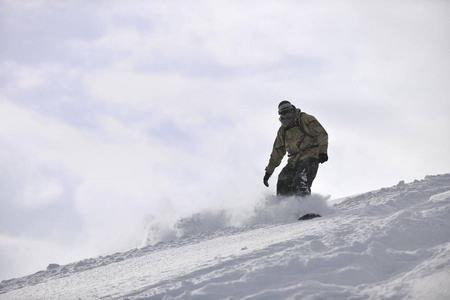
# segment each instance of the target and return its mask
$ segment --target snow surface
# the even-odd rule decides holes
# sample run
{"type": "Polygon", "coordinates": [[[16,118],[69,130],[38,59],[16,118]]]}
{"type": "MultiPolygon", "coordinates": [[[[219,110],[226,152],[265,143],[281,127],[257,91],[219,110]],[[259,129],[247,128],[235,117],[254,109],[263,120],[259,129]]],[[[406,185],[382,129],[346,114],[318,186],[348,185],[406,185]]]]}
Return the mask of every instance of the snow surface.
{"type": "Polygon", "coordinates": [[[337,202],[316,194],[306,199],[287,198],[280,201],[273,197],[267,197],[251,210],[238,215],[231,211],[202,212],[166,225],[150,222],[148,228],[148,245],[140,249],[89,259],[63,266],[52,264],[46,270],[21,278],[2,281],[0,285],[0,299],[258,299],[450,299],[450,174],[428,176],[423,180],[406,184],[402,181],[395,186],[344,199],[337,202]],[[307,221],[296,221],[297,216],[307,212],[321,213],[323,217],[307,221]]]}

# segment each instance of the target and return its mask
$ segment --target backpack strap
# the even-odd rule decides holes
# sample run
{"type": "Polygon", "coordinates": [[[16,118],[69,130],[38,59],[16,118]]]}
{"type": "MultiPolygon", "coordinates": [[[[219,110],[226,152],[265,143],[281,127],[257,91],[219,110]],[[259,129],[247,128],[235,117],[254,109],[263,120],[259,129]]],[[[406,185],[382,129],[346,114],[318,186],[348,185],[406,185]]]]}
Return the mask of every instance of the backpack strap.
{"type": "Polygon", "coordinates": [[[302,116],[306,113],[302,112],[301,111],[299,118],[298,124],[297,124],[300,130],[303,134],[308,136],[311,137],[313,136],[307,132],[304,127],[301,120],[302,116]]]}
{"type": "MultiPolygon", "coordinates": [[[[308,136],[312,138],[314,138],[311,134],[306,131],[303,125],[301,120],[303,115],[305,114],[304,112],[300,112],[300,117],[299,115],[297,126],[303,134],[303,137],[297,142],[297,146],[300,150],[301,143],[302,144],[304,139],[308,136]]],[[[288,157],[292,157],[302,152],[300,151],[298,151],[298,152],[290,154],[288,154],[288,157]]],[[[305,148],[301,150],[303,151],[314,147],[317,147],[317,145],[312,145],[310,146],[305,148]]],[[[285,128],[282,132],[283,142],[285,139],[286,129],[285,128]]]]}
{"type": "MultiPolygon", "coordinates": [[[[302,112],[301,111],[299,118],[299,120],[297,126],[303,134],[303,137],[297,143],[297,147],[300,149],[303,142],[306,136],[313,138],[313,136],[306,131],[301,121],[301,117],[302,117],[304,113],[302,112]]],[[[313,144],[305,148],[301,149],[302,150],[295,153],[289,154],[288,153],[288,157],[291,157],[297,155],[306,150],[312,148],[316,147],[318,146],[313,144]]]]}

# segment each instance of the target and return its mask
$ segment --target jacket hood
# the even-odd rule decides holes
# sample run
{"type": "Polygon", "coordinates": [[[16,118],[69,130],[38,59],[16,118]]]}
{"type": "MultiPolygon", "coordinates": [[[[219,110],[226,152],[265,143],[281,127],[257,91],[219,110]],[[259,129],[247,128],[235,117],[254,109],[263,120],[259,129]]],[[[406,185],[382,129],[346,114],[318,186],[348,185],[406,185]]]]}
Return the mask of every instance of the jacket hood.
{"type": "Polygon", "coordinates": [[[281,127],[289,128],[294,126],[299,120],[300,114],[301,114],[301,110],[298,108],[296,108],[296,110],[294,113],[294,114],[293,118],[287,120],[283,120],[283,122],[280,116],[280,119],[279,119],[282,124],[281,127]]]}

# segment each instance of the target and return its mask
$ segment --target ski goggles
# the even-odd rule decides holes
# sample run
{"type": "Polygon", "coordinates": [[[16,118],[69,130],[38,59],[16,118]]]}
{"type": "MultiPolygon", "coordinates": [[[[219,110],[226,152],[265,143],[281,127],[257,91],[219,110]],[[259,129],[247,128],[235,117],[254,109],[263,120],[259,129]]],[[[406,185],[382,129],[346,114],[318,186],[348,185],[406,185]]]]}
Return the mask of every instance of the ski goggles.
{"type": "Polygon", "coordinates": [[[283,117],[287,115],[287,114],[294,113],[294,108],[292,107],[286,107],[288,108],[283,109],[278,112],[280,116],[284,116],[283,117]]]}

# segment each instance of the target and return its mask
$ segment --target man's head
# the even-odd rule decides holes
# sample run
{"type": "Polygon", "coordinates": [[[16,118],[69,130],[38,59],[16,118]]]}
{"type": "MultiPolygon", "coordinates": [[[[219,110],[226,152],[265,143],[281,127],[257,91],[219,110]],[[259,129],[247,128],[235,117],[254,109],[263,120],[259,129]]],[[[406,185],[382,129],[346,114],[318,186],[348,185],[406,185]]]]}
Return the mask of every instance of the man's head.
{"type": "Polygon", "coordinates": [[[283,100],[278,106],[278,112],[280,116],[279,120],[280,120],[281,123],[285,125],[288,124],[293,121],[295,117],[294,114],[296,109],[294,105],[292,105],[289,101],[285,100],[283,100]]]}

